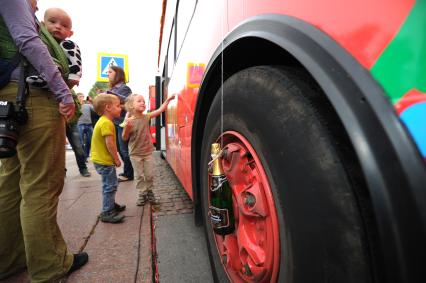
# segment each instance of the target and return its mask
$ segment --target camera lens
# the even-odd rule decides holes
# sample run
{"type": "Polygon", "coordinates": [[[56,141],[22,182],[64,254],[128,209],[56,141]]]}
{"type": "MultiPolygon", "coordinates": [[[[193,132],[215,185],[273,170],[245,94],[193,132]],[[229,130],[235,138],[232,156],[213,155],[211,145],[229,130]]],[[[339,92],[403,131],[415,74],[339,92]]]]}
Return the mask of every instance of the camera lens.
{"type": "Polygon", "coordinates": [[[16,148],[17,142],[16,138],[15,138],[8,136],[0,136],[0,158],[6,158],[14,156],[16,153],[16,148]]]}
{"type": "Polygon", "coordinates": [[[4,120],[0,119],[0,158],[6,158],[14,156],[16,153],[16,149],[17,141],[18,137],[17,124],[15,121],[11,120],[4,120]]]}
{"type": "Polygon", "coordinates": [[[26,119],[26,113],[25,109],[22,105],[18,105],[15,110],[14,103],[7,101],[0,101],[0,158],[6,158],[14,156],[16,152],[17,141],[19,132],[18,126],[25,123],[26,119]]]}

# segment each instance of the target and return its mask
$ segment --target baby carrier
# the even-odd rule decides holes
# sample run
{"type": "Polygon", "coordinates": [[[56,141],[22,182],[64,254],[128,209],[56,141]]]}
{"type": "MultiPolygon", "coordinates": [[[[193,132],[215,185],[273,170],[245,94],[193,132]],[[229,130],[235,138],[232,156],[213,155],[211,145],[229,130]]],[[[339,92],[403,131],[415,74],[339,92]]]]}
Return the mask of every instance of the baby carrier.
{"type": "MultiPolygon", "coordinates": [[[[0,88],[4,87],[10,80],[11,73],[19,64],[22,58],[2,18],[0,16],[0,88]]],[[[68,61],[62,49],[45,27],[37,21],[40,37],[47,47],[52,58],[60,70],[64,79],[67,80],[69,75],[69,70],[68,61]]]]}
{"type": "Polygon", "coordinates": [[[0,19],[0,88],[2,88],[9,83],[11,74],[14,69],[19,65],[20,61],[20,55],[1,16],[0,19]]]}

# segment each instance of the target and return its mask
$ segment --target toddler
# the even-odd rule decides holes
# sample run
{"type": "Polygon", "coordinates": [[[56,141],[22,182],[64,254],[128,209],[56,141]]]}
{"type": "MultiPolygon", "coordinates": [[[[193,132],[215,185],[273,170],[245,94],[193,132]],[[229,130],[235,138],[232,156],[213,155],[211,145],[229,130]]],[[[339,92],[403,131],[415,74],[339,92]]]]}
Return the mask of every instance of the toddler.
{"type": "Polygon", "coordinates": [[[149,119],[155,117],[165,111],[170,100],[174,99],[174,95],[170,96],[166,100],[158,109],[146,114],[144,112],[146,108],[145,101],[142,95],[132,94],[127,98],[125,105],[128,113],[123,124],[124,129],[122,136],[123,140],[129,140],[129,153],[131,162],[135,172],[136,188],[139,192],[138,196],[137,205],[142,206],[148,201],[152,204],[157,205],[158,201],[154,195],[152,188],[153,188],[153,179],[152,168],[153,166],[151,156],[154,148],[151,139],[149,128],[149,119]]]}
{"type": "MultiPolygon", "coordinates": [[[[71,37],[73,35],[72,26],[72,21],[69,15],[64,10],[57,8],[51,8],[46,10],[44,16],[44,20],[41,24],[40,28],[43,29],[45,28],[59,45],[61,47],[67,61],[69,72],[68,77],[65,78],[68,85],[71,88],[79,84],[82,74],[81,52],[77,44],[67,38],[71,37]]],[[[43,88],[47,88],[47,83],[42,76],[31,76],[27,78],[27,82],[31,85],[43,88]]],[[[41,31],[42,38],[44,41],[48,40],[44,34],[43,36],[43,31],[41,31]]],[[[58,58],[57,64],[60,60],[60,59],[58,58]]]]}
{"type": "Polygon", "coordinates": [[[95,126],[92,137],[91,158],[94,164],[96,171],[102,176],[102,185],[103,203],[100,218],[101,222],[118,223],[123,221],[124,216],[117,214],[125,209],[125,205],[120,205],[115,202],[115,197],[118,184],[115,166],[119,167],[121,164],[117,151],[115,126],[112,121],[115,118],[120,117],[121,110],[120,101],[117,96],[109,94],[99,94],[94,100],[93,105],[96,113],[101,116],[95,126]]]}

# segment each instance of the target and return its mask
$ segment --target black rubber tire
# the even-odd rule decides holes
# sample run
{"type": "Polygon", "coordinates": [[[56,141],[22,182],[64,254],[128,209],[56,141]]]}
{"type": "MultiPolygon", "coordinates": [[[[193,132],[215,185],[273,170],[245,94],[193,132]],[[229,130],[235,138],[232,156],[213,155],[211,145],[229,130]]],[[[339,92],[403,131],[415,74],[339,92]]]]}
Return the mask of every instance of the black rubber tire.
{"type": "MultiPolygon", "coordinates": [[[[326,117],[330,107],[321,100],[321,94],[304,79],[299,70],[295,69],[266,66],[260,66],[243,70],[229,78],[223,85],[223,131],[236,131],[243,135],[250,143],[259,157],[269,180],[279,218],[280,232],[280,269],[278,282],[325,282],[348,283],[373,282],[372,274],[364,227],[357,204],[354,185],[344,165],[349,160],[344,160],[330,128],[332,127],[326,117]]],[[[221,101],[222,91],[220,88],[209,111],[204,132],[200,163],[201,196],[205,229],[214,276],[217,282],[227,282],[228,278],[220,261],[207,212],[208,204],[208,187],[207,164],[210,158],[210,145],[218,139],[222,132],[221,101]]]]}

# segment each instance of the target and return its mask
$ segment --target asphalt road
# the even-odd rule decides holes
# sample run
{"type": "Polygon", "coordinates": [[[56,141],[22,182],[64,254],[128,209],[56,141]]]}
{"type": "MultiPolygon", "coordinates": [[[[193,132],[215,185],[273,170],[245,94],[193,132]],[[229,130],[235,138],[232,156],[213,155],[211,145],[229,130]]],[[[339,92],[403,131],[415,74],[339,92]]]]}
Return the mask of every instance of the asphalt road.
{"type": "Polygon", "coordinates": [[[207,283],[213,282],[204,234],[203,227],[196,227],[194,223],[193,206],[191,201],[166,161],[160,158],[159,152],[154,152],[155,164],[155,169],[154,190],[157,196],[160,200],[160,208],[153,213],[153,218],[157,256],[158,279],[160,283],[199,282],[207,283]]]}
{"type": "Polygon", "coordinates": [[[155,231],[157,243],[159,278],[160,283],[195,282],[201,282],[206,283],[213,282],[204,236],[203,227],[194,227],[192,214],[183,214],[179,215],[160,216],[155,219],[156,226],[155,231]]]}

